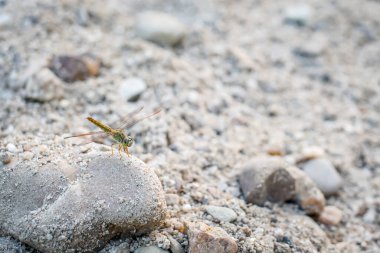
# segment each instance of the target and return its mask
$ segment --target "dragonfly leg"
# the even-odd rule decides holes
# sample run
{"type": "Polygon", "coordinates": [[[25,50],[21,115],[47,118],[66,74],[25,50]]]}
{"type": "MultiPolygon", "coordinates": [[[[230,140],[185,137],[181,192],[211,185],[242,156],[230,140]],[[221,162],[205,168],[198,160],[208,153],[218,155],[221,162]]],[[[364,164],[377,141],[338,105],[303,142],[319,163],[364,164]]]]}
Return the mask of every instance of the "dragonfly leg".
{"type": "Polygon", "coordinates": [[[113,147],[115,144],[114,142],[111,146],[112,157],[114,155],[113,148],[113,147]]]}
{"type": "Polygon", "coordinates": [[[121,151],[122,145],[120,144],[118,144],[118,150],[120,158],[121,159],[122,158],[121,151]]]}
{"type": "Polygon", "coordinates": [[[124,150],[124,151],[127,155],[129,158],[131,155],[128,150],[128,147],[127,146],[123,146],[124,150]]]}

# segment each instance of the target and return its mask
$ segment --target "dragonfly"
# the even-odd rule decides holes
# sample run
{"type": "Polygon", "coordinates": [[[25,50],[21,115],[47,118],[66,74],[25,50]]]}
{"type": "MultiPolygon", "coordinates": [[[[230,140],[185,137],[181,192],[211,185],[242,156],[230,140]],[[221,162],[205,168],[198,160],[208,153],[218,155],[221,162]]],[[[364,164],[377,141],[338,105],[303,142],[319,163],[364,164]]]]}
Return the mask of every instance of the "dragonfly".
{"type": "Polygon", "coordinates": [[[65,137],[64,139],[79,137],[89,136],[94,135],[101,135],[110,136],[116,142],[111,145],[112,156],[113,154],[113,146],[118,144],[118,151],[121,159],[121,148],[125,152],[127,156],[131,156],[128,149],[134,144],[134,140],[131,136],[126,133],[124,129],[130,128],[139,122],[145,119],[153,116],[157,114],[161,111],[160,109],[155,111],[151,114],[140,118],[134,118],[138,113],[142,111],[143,107],[142,107],[137,110],[129,114],[129,117],[121,123],[121,126],[117,128],[113,128],[91,117],[87,117],[88,122],[89,121],[101,129],[101,131],[91,132],[65,137]]]}

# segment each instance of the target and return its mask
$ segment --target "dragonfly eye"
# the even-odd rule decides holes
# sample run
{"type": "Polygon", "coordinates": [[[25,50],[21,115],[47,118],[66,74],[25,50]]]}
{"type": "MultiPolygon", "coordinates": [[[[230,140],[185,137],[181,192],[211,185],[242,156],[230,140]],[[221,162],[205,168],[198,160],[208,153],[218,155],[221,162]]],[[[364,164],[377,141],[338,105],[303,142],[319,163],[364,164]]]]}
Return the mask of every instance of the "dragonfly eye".
{"type": "Polygon", "coordinates": [[[127,137],[125,140],[125,144],[129,147],[131,147],[133,145],[134,141],[132,137],[127,137]]]}

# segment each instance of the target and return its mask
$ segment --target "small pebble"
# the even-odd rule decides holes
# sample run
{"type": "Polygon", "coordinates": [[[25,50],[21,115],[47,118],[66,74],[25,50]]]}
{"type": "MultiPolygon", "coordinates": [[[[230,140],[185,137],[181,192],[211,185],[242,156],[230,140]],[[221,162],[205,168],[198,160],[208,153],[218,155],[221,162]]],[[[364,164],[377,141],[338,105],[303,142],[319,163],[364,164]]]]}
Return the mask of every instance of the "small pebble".
{"type": "Polygon", "coordinates": [[[237,214],[231,209],[226,207],[222,207],[218,206],[209,205],[205,207],[206,211],[212,216],[217,219],[224,222],[231,222],[237,219],[237,214]]]}
{"type": "Polygon", "coordinates": [[[54,56],[50,62],[49,66],[52,71],[61,79],[66,82],[73,82],[87,79],[89,77],[98,75],[100,70],[101,61],[96,57],[91,54],[84,54],[79,56],[74,56],[64,55],[54,56]]]}
{"type": "Polygon", "coordinates": [[[39,153],[42,155],[48,155],[48,151],[49,151],[48,147],[45,145],[40,145],[38,149],[39,149],[39,153]]]}
{"type": "Polygon", "coordinates": [[[0,153],[0,159],[3,164],[9,164],[12,160],[12,156],[10,154],[6,153],[2,153],[1,155],[0,153]]]}
{"type": "Polygon", "coordinates": [[[140,96],[147,88],[145,81],[140,78],[134,77],[125,80],[122,84],[120,88],[120,93],[124,100],[126,101],[133,102],[137,101],[140,96]]]}
{"type": "Polygon", "coordinates": [[[315,146],[311,146],[303,149],[300,155],[297,160],[297,162],[301,162],[310,160],[324,157],[325,155],[325,151],[321,147],[315,146]]]}
{"type": "Polygon", "coordinates": [[[172,237],[173,236],[168,235],[168,238],[170,242],[170,249],[172,253],[185,253],[185,252],[181,245],[177,240],[172,237]]]}
{"type": "Polygon", "coordinates": [[[31,160],[34,156],[34,154],[32,153],[33,152],[27,151],[23,153],[23,159],[26,160],[31,160]]]}
{"type": "Polygon", "coordinates": [[[185,212],[187,212],[191,211],[192,208],[190,204],[185,204],[182,206],[182,210],[185,212]]]}
{"type": "Polygon", "coordinates": [[[342,185],[342,179],[338,172],[337,172],[335,168],[329,160],[325,159],[315,159],[311,160],[304,164],[303,169],[306,174],[311,178],[318,187],[326,196],[336,194],[342,185]]]}
{"type": "Polygon", "coordinates": [[[302,26],[306,25],[310,20],[312,16],[312,10],[310,6],[309,5],[301,4],[297,4],[299,5],[295,5],[287,7],[285,11],[284,18],[286,23],[302,26]]]}
{"type": "Polygon", "coordinates": [[[153,42],[158,44],[162,46],[173,46],[180,43],[186,35],[186,27],[176,18],[168,14],[158,12],[148,11],[150,12],[145,12],[138,15],[135,28],[137,35],[142,38],[153,42]]]}
{"type": "Polygon", "coordinates": [[[6,147],[8,151],[12,153],[16,153],[18,151],[16,147],[13,143],[8,143],[6,147]]]}
{"type": "Polygon", "coordinates": [[[341,221],[343,216],[343,212],[338,208],[334,206],[326,206],[318,218],[320,222],[325,224],[328,225],[338,225],[341,221]]]}

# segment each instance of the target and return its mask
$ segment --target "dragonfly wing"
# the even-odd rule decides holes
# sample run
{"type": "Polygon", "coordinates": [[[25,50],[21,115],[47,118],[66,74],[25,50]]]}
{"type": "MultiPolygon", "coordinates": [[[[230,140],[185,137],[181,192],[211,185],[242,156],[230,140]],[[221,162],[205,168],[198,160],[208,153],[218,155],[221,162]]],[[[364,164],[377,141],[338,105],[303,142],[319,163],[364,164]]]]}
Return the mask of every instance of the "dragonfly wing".
{"type": "Polygon", "coordinates": [[[159,113],[160,111],[161,113],[161,109],[159,109],[155,111],[151,114],[137,119],[131,119],[123,124],[119,129],[129,128],[133,126],[139,122],[145,119],[153,116],[159,113]]]}
{"type": "MultiPolygon", "coordinates": [[[[120,125],[124,125],[131,121],[136,115],[142,111],[144,107],[143,106],[133,111],[126,116],[120,124],[120,125]]],[[[111,125],[114,126],[114,124],[111,125]]]]}
{"type": "Polygon", "coordinates": [[[103,134],[101,133],[106,134],[107,134],[106,132],[102,131],[97,131],[95,132],[90,132],[77,135],[70,136],[63,138],[65,139],[77,137],[80,137],[92,135],[103,134]]]}

